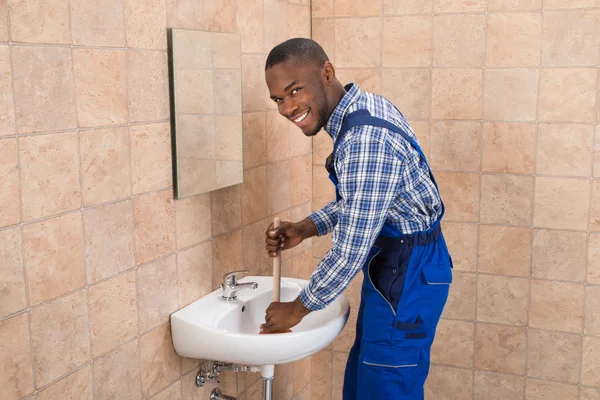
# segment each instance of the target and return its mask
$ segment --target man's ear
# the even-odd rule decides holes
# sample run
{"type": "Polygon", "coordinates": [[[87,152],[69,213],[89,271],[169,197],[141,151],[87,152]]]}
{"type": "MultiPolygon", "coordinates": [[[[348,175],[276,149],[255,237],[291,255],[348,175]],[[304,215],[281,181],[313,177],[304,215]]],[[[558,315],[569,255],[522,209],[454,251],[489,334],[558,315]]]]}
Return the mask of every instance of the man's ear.
{"type": "Polygon", "coordinates": [[[326,83],[329,84],[333,82],[335,78],[335,71],[334,67],[330,61],[325,61],[324,65],[323,66],[323,77],[326,83]]]}

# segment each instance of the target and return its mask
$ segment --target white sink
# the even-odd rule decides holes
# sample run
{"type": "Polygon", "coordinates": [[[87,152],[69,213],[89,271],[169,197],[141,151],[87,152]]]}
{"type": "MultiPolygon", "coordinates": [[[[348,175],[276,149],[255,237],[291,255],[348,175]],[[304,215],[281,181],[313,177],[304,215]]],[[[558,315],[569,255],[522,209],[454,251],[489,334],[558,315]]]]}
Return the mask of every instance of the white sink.
{"type": "MultiPolygon", "coordinates": [[[[258,289],[243,289],[237,293],[237,300],[227,301],[221,298],[222,289],[218,289],[171,315],[171,327],[174,346],[177,353],[181,356],[190,358],[211,360],[256,366],[261,366],[288,363],[311,355],[324,348],[332,342],[345,326],[349,313],[349,304],[344,295],[339,297],[325,309],[310,313],[297,325],[291,329],[292,333],[268,334],[259,335],[260,325],[264,322],[265,312],[272,300],[272,277],[258,276],[248,276],[237,282],[258,282],[258,289]]],[[[281,302],[292,301],[298,296],[301,289],[308,284],[307,280],[281,277],[281,302]]]]}

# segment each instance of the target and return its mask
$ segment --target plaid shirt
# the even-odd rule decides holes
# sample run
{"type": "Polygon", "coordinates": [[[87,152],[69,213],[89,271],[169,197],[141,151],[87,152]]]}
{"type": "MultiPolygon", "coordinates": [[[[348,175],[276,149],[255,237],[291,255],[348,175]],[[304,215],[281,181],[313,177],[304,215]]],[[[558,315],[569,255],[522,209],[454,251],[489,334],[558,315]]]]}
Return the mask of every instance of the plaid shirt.
{"type": "MultiPolygon", "coordinates": [[[[387,129],[365,125],[352,128],[340,139],[334,160],[340,200],[333,201],[309,217],[317,227],[319,236],[332,232],[333,245],[312,274],[309,285],[299,293],[302,303],[311,310],[321,310],[341,294],[361,269],[376,238],[385,222],[389,223],[404,234],[427,230],[440,216],[442,208],[441,200],[438,191],[430,178],[427,165],[410,143],[400,135],[387,129]]],[[[393,104],[381,96],[361,91],[357,84],[346,85],[347,92],[336,107],[325,126],[325,130],[334,141],[339,134],[345,115],[358,109],[367,109],[372,115],[386,120],[401,128],[418,143],[418,139],[405,118],[393,104]]]]}

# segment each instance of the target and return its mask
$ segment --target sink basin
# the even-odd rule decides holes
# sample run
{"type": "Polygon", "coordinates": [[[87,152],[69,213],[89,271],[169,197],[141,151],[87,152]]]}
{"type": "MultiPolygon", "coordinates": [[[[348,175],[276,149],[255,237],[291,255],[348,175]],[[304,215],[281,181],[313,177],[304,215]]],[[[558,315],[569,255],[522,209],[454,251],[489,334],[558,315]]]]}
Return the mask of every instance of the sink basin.
{"type": "MultiPolygon", "coordinates": [[[[272,277],[258,276],[248,276],[237,282],[258,282],[258,288],[253,290],[247,288],[236,293],[238,298],[229,302],[221,298],[222,289],[216,290],[176,312],[171,315],[171,326],[174,348],[180,356],[191,358],[211,360],[257,366],[281,364],[291,362],[309,356],[330,344],[343,329],[347,321],[349,313],[349,304],[346,297],[342,295],[324,309],[310,313],[288,333],[259,335],[260,324],[264,323],[265,312],[272,300],[272,277]]],[[[307,284],[307,280],[281,277],[280,297],[282,302],[293,301],[307,284]]]]}

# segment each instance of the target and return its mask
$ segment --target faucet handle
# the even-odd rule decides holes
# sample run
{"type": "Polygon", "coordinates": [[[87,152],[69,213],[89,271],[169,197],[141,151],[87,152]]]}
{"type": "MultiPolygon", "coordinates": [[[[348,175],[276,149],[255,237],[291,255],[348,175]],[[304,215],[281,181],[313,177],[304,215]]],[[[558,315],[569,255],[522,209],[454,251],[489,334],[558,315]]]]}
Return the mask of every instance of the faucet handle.
{"type": "Polygon", "coordinates": [[[234,271],[224,274],[223,278],[223,282],[227,282],[231,281],[234,285],[236,283],[237,279],[241,278],[240,274],[244,274],[244,275],[248,274],[249,270],[237,270],[239,271],[234,271]]]}

